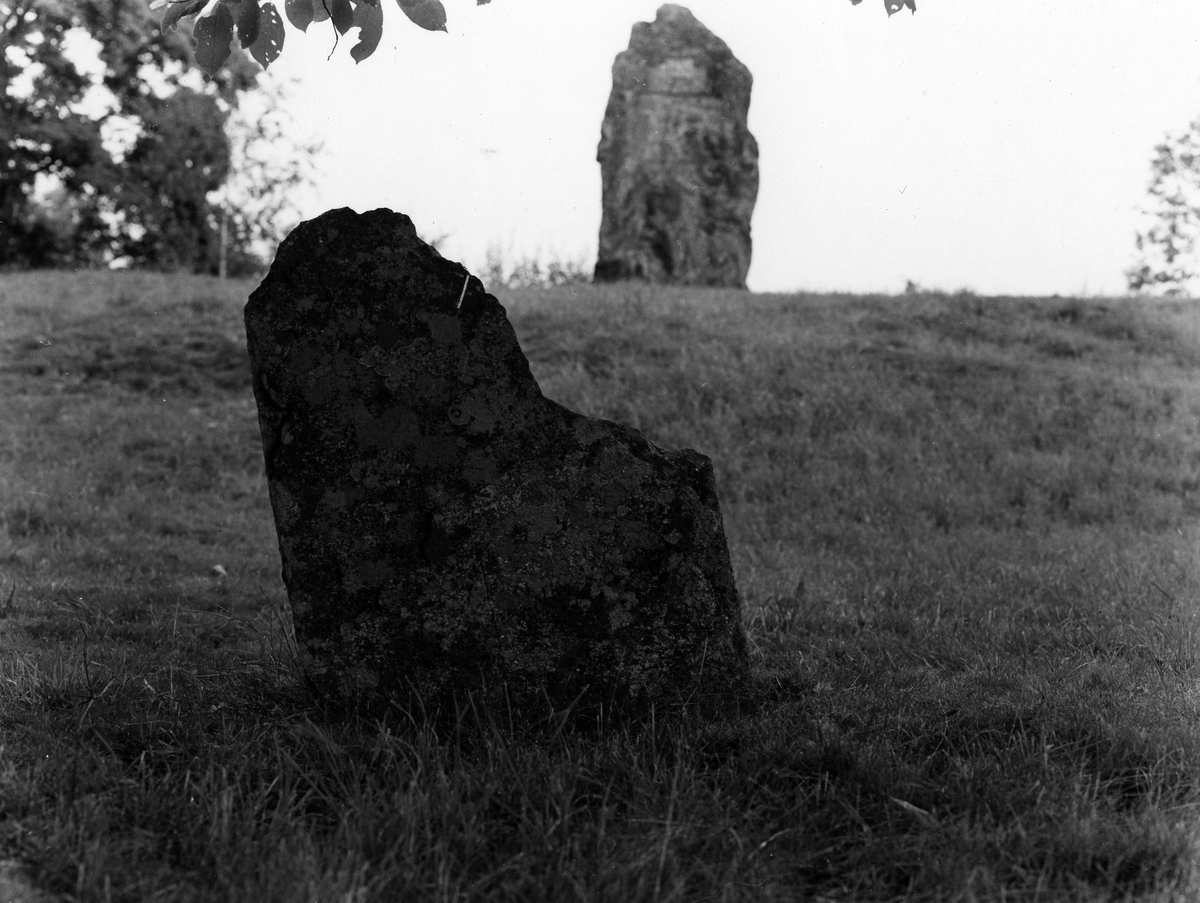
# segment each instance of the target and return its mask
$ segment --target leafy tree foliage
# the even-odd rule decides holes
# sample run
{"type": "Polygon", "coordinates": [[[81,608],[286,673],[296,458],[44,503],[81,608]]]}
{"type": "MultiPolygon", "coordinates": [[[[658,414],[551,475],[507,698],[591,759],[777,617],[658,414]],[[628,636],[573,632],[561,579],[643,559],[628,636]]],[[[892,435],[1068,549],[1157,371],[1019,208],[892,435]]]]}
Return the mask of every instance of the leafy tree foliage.
{"type": "Polygon", "coordinates": [[[88,118],[73,111],[91,83],[66,61],[63,51],[67,32],[79,24],[77,12],[63,4],[48,6],[28,0],[0,4],[0,218],[0,262],[39,265],[51,262],[57,253],[61,229],[53,229],[31,208],[34,183],[39,175],[54,176],[71,192],[80,193],[93,183],[100,144],[99,132],[88,118]]]}
{"type": "Polygon", "coordinates": [[[1156,147],[1147,204],[1143,212],[1150,224],[1136,235],[1137,262],[1126,273],[1128,288],[1133,292],[1183,294],[1197,288],[1197,241],[1200,236],[1200,119],[1196,119],[1184,134],[1172,136],[1156,147]]]}
{"type": "MultiPolygon", "coordinates": [[[[883,0],[885,9],[889,17],[907,7],[912,13],[916,12],[915,0],[883,0]]],[[[852,5],[858,5],[863,0],[851,0],[852,5]]]]}
{"type": "Polygon", "coordinates": [[[260,270],[273,255],[275,246],[301,219],[299,191],[315,181],[315,163],[322,149],[318,142],[298,142],[291,137],[287,128],[288,119],[282,105],[287,95],[287,85],[273,81],[268,73],[259,77],[259,91],[243,95],[238,106],[231,110],[226,125],[230,154],[230,171],[216,202],[222,251],[218,264],[219,275],[244,275],[260,270]]]}
{"type": "MultiPolygon", "coordinates": [[[[0,266],[102,265],[121,257],[133,265],[215,272],[223,256],[218,214],[208,199],[230,176],[231,145],[224,129],[230,113],[261,78],[260,68],[239,52],[205,85],[193,67],[189,28],[166,34],[145,0],[0,0],[0,266]],[[84,58],[98,55],[94,68],[84,58]]],[[[234,229],[231,244],[244,234],[234,229]]]]}
{"type": "MultiPolygon", "coordinates": [[[[178,77],[189,67],[190,49],[184,37],[163,35],[145,3],[138,0],[86,0],[70,3],[53,0],[0,0],[0,205],[0,264],[32,266],[59,263],[99,263],[112,215],[121,218],[120,188],[131,183],[121,164],[105,147],[105,127],[117,120],[131,121],[144,117],[154,126],[165,125],[166,107],[141,76],[147,66],[161,73],[164,93],[178,87],[178,77]],[[101,72],[96,80],[72,61],[71,43],[85,32],[98,40],[101,72]],[[72,199],[69,219],[60,218],[52,230],[36,191],[46,185],[72,199]],[[96,89],[106,89],[111,102],[99,112],[96,89]]],[[[233,91],[241,79],[253,74],[230,69],[217,80],[215,90],[233,91]]]]}
{"type": "MultiPolygon", "coordinates": [[[[183,19],[194,17],[195,59],[209,77],[215,77],[229,58],[235,42],[265,68],[281,54],[285,38],[283,21],[274,0],[153,0],[153,8],[166,8],[161,22],[164,33],[170,32],[183,19]]],[[[375,51],[382,36],[383,6],[380,0],[282,0],[288,22],[303,32],[313,23],[330,21],[337,35],[344,35],[353,28],[359,29],[358,42],[349,50],[353,59],[360,63],[375,51]]],[[[401,11],[414,24],[431,31],[446,31],[446,12],[440,0],[396,0],[401,11]]],[[[904,8],[916,11],[915,0],[882,0],[889,17],[904,8]]],[[[476,0],[478,6],[486,4],[491,0],[476,0]]],[[[855,6],[863,0],[850,0],[855,6]]]]}
{"type": "Polygon", "coordinates": [[[222,187],[230,171],[229,145],[224,135],[225,116],[213,97],[182,86],[166,99],[147,101],[141,118],[144,129],[125,158],[121,181],[106,187],[123,219],[115,239],[115,252],[137,267],[171,270],[214,271],[219,254],[218,237],[206,196],[222,187]]]}

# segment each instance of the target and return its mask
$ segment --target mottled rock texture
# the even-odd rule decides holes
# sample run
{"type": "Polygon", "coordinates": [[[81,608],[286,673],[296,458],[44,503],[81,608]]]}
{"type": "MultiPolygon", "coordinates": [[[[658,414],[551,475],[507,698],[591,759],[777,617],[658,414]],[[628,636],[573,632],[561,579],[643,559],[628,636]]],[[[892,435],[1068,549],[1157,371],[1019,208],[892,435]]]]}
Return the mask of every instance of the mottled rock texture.
{"type": "Polygon", "coordinates": [[[303,667],[317,688],[336,697],[392,698],[415,692],[423,705],[443,703],[463,690],[501,694],[524,705],[607,705],[612,712],[683,701],[728,698],[748,677],[745,641],[710,460],[693,450],[663,451],[633,428],[576,414],[543,397],[501,304],[459,264],[446,260],[418,238],[408,217],[384,209],[360,215],[341,208],[301,225],[282,243],[268,276],[250,298],[245,316],[272,506],[303,667]]]}
{"type": "Polygon", "coordinates": [[[751,259],[751,218],[758,191],[758,147],[746,124],[753,77],[727,46],[681,5],[662,5],[654,22],[634,24],[629,48],[618,55],[613,65],[613,86],[604,117],[598,155],[602,173],[602,219],[595,279],[605,281],[636,278],[656,283],[744,288],[751,259]]]}

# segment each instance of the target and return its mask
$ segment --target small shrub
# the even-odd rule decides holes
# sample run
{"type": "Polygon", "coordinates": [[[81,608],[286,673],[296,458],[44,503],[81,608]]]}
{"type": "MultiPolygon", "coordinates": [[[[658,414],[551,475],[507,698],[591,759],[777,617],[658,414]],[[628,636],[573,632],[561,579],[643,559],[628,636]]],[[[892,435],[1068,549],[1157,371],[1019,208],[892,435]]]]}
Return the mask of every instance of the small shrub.
{"type": "Polygon", "coordinates": [[[479,276],[489,289],[502,288],[513,289],[548,288],[591,283],[591,273],[582,257],[566,260],[555,258],[545,263],[539,257],[526,255],[510,265],[498,245],[493,244],[488,248],[484,265],[479,276]]]}

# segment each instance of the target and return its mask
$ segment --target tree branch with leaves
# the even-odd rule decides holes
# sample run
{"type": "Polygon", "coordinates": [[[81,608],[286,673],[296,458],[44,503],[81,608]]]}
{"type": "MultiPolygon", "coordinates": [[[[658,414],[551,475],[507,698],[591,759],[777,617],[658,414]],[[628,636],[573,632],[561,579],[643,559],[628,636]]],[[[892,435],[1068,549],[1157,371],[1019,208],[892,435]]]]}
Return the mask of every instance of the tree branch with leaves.
{"type": "MultiPolygon", "coordinates": [[[[182,19],[194,18],[193,38],[196,60],[208,77],[213,78],[228,59],[236,43],[265,69],[281,55],[285,39],[284,23],[274,0],[153,0],[151,8],[163,8],[162,29],[165,34],[172,31],[182,19]]],[[[358,42],[349,50],[353,59],[359,64],[373,53],[381,40],[384,14],[383,0],[283,0],[285,14],[292,26],[305,33],[311,24],[329,21],[339,37],[355,28],[359,29],[358,42]]],[[[401,11],[413,24],[430,31],[447,31],[447,16],[441,0],[396,0],[401,11]]],[[[882,0],[889,17],[904,8],[916,11],[915,0],[882,0]]],[[[486,5],[491,0],[476,0],[477,5],[486,5]]],[[[855,6],[863,0],[850,0],[855,6]]]]}

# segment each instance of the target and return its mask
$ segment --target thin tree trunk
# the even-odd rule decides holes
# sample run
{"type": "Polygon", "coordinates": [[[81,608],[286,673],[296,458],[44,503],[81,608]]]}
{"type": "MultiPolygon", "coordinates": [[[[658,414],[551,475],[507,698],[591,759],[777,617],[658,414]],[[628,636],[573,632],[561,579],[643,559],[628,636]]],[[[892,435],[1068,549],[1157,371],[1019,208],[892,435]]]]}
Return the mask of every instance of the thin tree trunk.
{"type": "Polygon", "coordinates": [[[227,273],[227,251],[228,229],[228,212],[226,206],[222,204],[219,235],[219,248],[218,275],[221,280],[226,279],[227,273]]]}

